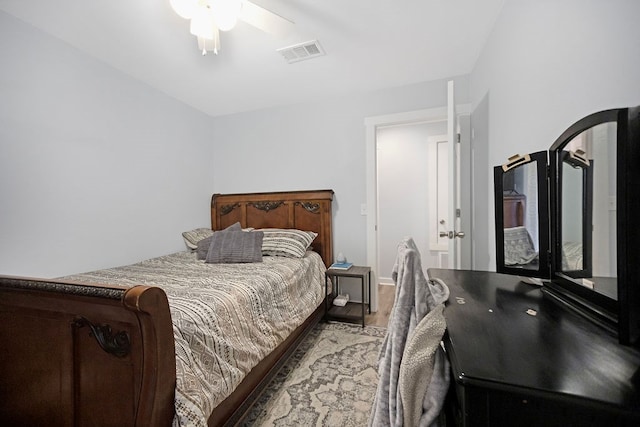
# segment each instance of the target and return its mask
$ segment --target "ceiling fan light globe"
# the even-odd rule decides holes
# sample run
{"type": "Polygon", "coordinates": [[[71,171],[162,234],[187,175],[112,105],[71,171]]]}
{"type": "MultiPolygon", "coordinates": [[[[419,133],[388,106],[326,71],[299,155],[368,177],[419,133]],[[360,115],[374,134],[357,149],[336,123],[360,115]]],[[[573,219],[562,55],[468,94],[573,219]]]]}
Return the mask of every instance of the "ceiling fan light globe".
{"type": "Polygon", "coordinates": [[[190,25],[190,31],[192,35],[206,39],[213,39],[215,31],[215,25],[210,10],[206,7],[199,7],[195,15],[191,18],[190,25]]]}
{"type": "Polygon", "coordinates": [[[175,13],[181,17],[185,19],[191,19],[195,15],[198,5],[198,0],[170,0],[170,4],[175,13]]]}
{"type": "Polygon", "coordinates": [[[237,23],[237,18],[233,19],[217,19],[215,20],[218,27],[221,31],[229,31],[234,28],[237,23]]]}
{"type": "Polygon", "coordinates": [[[240,15],[242,4],[241,0],[216,0],[212,5],[212,12],[216,26],[223,31],[228,31],[234,28],[240,15]]]}

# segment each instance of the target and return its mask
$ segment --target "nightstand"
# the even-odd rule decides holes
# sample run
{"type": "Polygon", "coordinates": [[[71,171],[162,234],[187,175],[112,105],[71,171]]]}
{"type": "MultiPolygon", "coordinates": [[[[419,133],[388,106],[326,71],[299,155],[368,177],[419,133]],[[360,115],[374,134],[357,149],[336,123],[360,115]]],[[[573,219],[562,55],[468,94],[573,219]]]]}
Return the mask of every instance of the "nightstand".
{"type": "Polygon", "coordinates": [[[325,292],[327,296],[325,303],[325,320],[358,320],[362,322],[362,326],[365,327],[365,307],[371,314],[371,306],[370,302],[371,290],[371,268],[366,266],[354,266],[347,270],[335,269],[330,268],[326,270],[325,277],[325,292]],[[349,302],[343,307],[333,305],[333,300],[340,292],[340,278],[356,278],[361,280],[361,287],[362,303],[349,302]]]}

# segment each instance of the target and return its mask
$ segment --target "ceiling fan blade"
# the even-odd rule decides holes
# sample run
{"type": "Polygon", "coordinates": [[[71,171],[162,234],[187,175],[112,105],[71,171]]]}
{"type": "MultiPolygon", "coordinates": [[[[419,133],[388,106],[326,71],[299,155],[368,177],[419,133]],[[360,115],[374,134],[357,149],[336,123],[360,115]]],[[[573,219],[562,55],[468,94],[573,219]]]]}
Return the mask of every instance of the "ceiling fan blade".
{"type": "Polygon", "coordinates": [[[247,0],[242,0],[242,7],[239,19],[261,30],[281,37],[286,36],[289,32],[293,30],[294,26],[293,22],[259,6],[247,0]]]}

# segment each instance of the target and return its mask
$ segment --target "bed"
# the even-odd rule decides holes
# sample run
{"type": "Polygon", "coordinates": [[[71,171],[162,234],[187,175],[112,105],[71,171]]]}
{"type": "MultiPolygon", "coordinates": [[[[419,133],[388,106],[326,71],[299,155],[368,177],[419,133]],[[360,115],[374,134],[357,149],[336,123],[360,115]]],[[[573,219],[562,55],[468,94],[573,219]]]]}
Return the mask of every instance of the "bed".
{"type": "Polygon", "coordinates": [[[515,192],[506,192],[503,196],[503,216],[504,226],[503,230],[504,238],[504,265],[509,267],[538,268],[538,252],[535,251],[534,243],[525,225],[526,196],[515,192]]]}
{"type": "Polygon", "coordinates": [[[236,423],[297,344],[322,316],[324,295],[309,291],[279,292],[271,282],[264,282],[259,290],[241,290],[240,276],[259,278],[288,276],[321,276],[332,259],[331,205],[333,194],[331,190],[314,191],[213,195],[211,206],[212,230],[222,230],[238,223],[242,228],[306,230],[316,234],[309,252],[299,259],[265,256],[262,263],[246,264],[244,270],[236,264],[217,264],[219,275],[227,280],[215,285],[217,293],[206,293],[209,265],[197,259],[196,252],[185,252],[152,259],[134,265],[71,276],[60,280],[0,277],[0,339],[4,345],[0,357],[0,420],[11,425],[171,425],[177,412],[184,425],[223,425],[236,423]],[[267,341],[269,350],[247,351],[247,344],[233,348],[234,336],[211,339],[190,330],[207,321],[213,329],[221,329],[225,322],[240,331],[262,330],[257,340],[267,341]],[[280,306],[280,320],[274,325],[244,309],[241,303],[230,303],[220,296],[225,293],[236,294],[250,306],[280,306]],[[211,401],[190,394],[192,389],[204,389],[211,401]],[[210,341],[215,352],[208,352],[204,341],[210,341]],[[211,378],[199,381],[212,372],[211,378]]]}
{"type": "Polygon", "coordinates": [[[538,252],[535,250],[533,241],[526,227],[522,226],[514,226],[516,227],[504,228],[504,264],[511,267],[526,266],[532,263],[537,263],[538,259],[538,252]]]}

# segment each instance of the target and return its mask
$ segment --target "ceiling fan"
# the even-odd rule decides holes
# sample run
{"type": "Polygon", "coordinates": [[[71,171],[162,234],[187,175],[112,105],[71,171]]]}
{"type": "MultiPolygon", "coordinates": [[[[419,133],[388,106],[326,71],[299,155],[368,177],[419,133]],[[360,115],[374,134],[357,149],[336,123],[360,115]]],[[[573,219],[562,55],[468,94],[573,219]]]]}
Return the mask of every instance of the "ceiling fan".
{"type": "Polygon", "coordinates": [[[173,10],[181,17],[190,20],[190,32],[197,37],[198,49],[202,51],[202,55],[206,55],[208,51],[212,51],[217,55],[220,48],[220,40],[219,31],[229,31],[236,25],[237,21],[241,20],[263,31],[281,36],[289,32],[295,24],[288,20],[247,0],[169,0],[173,10]]]}

